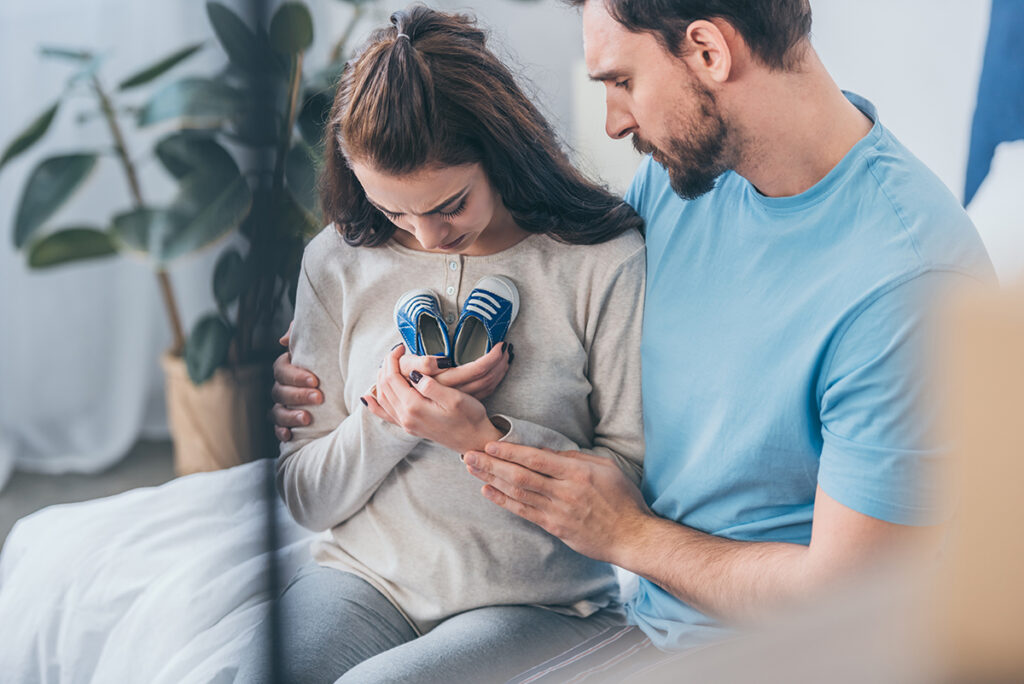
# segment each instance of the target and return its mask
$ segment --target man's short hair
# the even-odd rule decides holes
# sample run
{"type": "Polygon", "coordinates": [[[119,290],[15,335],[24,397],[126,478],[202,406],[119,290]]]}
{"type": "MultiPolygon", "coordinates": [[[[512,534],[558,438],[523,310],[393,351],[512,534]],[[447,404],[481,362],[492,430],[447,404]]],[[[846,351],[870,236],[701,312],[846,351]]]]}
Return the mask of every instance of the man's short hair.
{"type": "MultiPolygon", "coordinates": [[[[769,68],[777,70],[792,70],[799,57],[794,49],[810,33],[812,18],[809,0],[589,0],[593,2],[603,2],[612,17],[630,31],[651,33],[672,53],[680,56],[685,53],[686,28],[694,21],[718,18],[727,22],[739,32],[755,57],[769,68]]],[[[569,0],[575,6],[583,6],[588,0],[569,0]]]]}

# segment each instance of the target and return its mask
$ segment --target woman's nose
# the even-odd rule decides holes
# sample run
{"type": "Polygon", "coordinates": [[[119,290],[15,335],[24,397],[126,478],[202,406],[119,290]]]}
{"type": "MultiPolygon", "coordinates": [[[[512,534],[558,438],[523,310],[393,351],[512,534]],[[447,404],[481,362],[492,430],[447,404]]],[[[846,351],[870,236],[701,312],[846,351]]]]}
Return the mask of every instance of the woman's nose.
{"type": "Polygon", "coordinates": [[[446,243],[449,232],[449,227],[439,216],[433,215],[427,215],[410,218],[410,222],[412,225],[414,234],[424,249],[435,249],[446,243]]]}

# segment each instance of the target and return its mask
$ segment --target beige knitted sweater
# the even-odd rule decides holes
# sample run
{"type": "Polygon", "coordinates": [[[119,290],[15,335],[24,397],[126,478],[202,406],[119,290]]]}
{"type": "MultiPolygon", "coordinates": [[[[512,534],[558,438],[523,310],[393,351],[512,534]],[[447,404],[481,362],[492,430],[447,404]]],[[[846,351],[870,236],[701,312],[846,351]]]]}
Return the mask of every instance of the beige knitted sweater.
{"type": "Polygon", "coordinates": [[[518,288],[522,305],[506,339],[515,346],[515,363],[486,405],[492,417],[503,416],[511,426],[506,441],[559,450],[578,449],[613,458],[632,479],[638,482],[643,451],[639,355],[645,267],[644,243],[635,231],[593,246],[565,245],[543,235],[532,235],[499,254],[472,257],[418,252],[392,242],[378,248],[349,247],[330,225],[306,247],[298,289],[291,347],[293,362],[318,374],[326,402],[312,409],[312,425],[294,430],[293,440],[282,445],[277,474],[279,492],[298,523],[323,533],[312,547],[316,562],[361,576],[388,597],[421,634],[449,616],[489,604],[531,604],[585,617],[614,599],[617,585],[611,567],[578,554],[540,528],[492,504],[480,494],[481,483],[468,474],[457,453],[376,418],[358,400],[374,383],[379,364],[400,338],[392,313],[395,301],[408,289],[427,287],[438,293],[446,320],[454,324],[463,301],[482,275],[499,274],[509,277],[518,288]]]}

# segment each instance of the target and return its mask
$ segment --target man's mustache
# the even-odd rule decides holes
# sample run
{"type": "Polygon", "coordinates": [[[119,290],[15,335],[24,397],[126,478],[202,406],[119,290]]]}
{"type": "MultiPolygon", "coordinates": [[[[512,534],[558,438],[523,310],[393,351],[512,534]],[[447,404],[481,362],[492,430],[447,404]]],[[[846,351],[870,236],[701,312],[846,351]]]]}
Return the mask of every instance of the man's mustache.
{"type": "Polygon", "coordinates": [[[632,136],[632,144],[635,150],[642,155],[651,154],[658,151],[656,147],[648,142],[640,138],[639,135],[634,133],[632,136]]]}

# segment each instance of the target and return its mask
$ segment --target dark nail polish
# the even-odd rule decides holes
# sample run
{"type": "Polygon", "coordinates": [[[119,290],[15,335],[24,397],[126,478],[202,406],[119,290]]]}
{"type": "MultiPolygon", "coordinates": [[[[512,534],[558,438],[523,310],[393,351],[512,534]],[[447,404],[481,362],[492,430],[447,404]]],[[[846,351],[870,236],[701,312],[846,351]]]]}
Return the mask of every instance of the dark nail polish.
{"type": "Polygon", "coordinates": [[[510,351],[508,362],[509,365],[511,365],[514,360],[515,356],[513,352],[512,354],[510,351]]]}
{"type": "Polygon", "coordinates": [[[509,356],[514,355],[514,345],[512,344],[508,344],[508,353],[511,355],[509,356]]]}
{"type": "Polygon", "coordinates": [[[422,374],[418,371],[413,370],[410,375],[410,379],[414,384],[419,382],[422,378],[422,374]]]}
{"type": "Polygon", "coordinates": [[[437,361],[437,367],[440,369],[448,369],[454,367],[454,362],[451,358],[447,357],[440,357],[437,361]]]}
{"type": "Polygon", "coordinates": [[[361,397],[360,396],[360,400],[364,406],[368,406],[368,403],[365,398],[361,397]]]}

